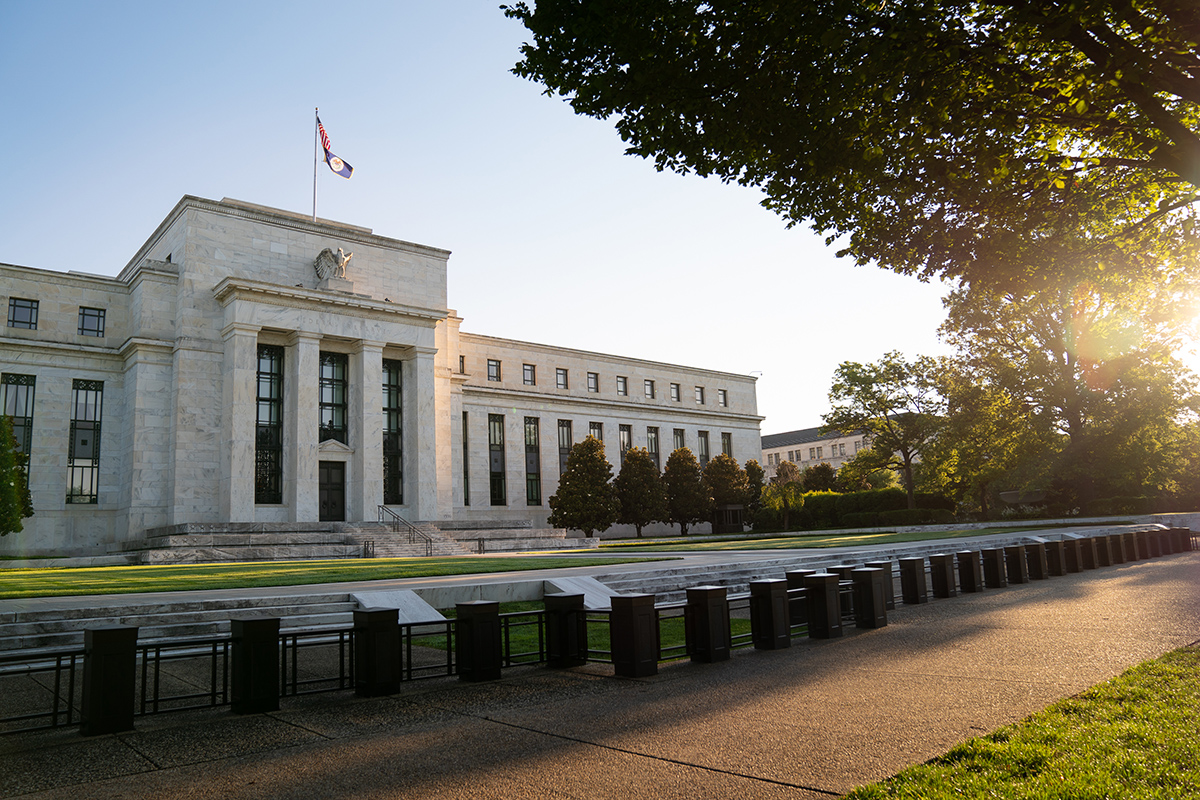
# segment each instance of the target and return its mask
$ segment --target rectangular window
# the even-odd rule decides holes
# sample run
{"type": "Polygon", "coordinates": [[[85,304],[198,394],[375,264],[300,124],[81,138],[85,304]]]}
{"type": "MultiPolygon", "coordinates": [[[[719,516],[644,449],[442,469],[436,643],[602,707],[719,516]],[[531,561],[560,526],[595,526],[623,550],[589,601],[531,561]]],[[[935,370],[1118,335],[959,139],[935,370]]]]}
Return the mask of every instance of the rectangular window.
{"type": "Polygon", "coordinates": [[[529,364],[523,364],[523,384],[532,386],[536,384],[536,366],[529,364]]]}
{"type": "Polygon", "coordinates": [[[104,337],[106,311],[103,309],[79,307],[78,330],[79,335],[98,337],[104,337]]]}
{"type": "Polygon", "coordinates": [[[558,420],[558,443],[560,463],[560,476],[566,472],[568,459],[573,443],[572,420],[558,420]]]}
{"type": "Polygon", "coordinates": [[[659,429],[656,427],[647,427],[647,450],[655,465],[661,470],[659,438],[659,429]]]}
{"type": "Polygon", "coordinates": [[[556,368],[556,387],[560,389],[569,389],[568,370],[563,368],[556,368]]]}
{"type": "Polygon", "coordinates": [[[787,454],[787,460],[789,461],[793,461],[795,460],[794,453],[793,451],[788,451],[787,454]]]}
{"type": "Polygon", "coordinates": [[[527,506],[541,506],[540,451],[539,434],[540,430],[539,419],[535,417],[526,417],[524,421],[525,461],[527,506]]]}
{"type": "Polygon", "coordinates": [[[461,374],[465,374],[466,371],[465,366],[465,355],[459,355],[458,364],[459,362],[459,367],[458,372],[461,374]]]}
{"type": "Polygon", "coordinates": [[[398,505],[403,503],[402,419],[402,362],[384,359],[382,363],[383,421],[382,444],[383,468],[383,501],[385,505],[398,505]]]}
{"type": "Polygon", "coordinates": [[[700,386],[695,386],[695,395],[696,403],[701,405],[705,404],[705,392],[704,387],[700,386]]]}
{"type": "Polygon", "coordinates": [[[5,373],[0,380],[0,388],[2,392],[0,399],[0,413],[9,417],[18,448],[28,457],[31,453],[33,410],[36,376],[5,373]]]}
{"type": "Polygon", "coordinates": [[[816,456],[816,449],[811,447],[809,449],[809,460],[815,460],[816,456]]]}
{"type": "Polygon", "coordinates": [[[260,504],[282,504],[282,477],[283,469],[282,448],[283,374],[284,352],[283,347],[259,345],[256,394],[257,408],[255,458],[255,503],[260,504]]]}
{"type": "Polygon", "coordinates": [[[617,392],[618,396],[628,396],[628,387],[627,378],[624,376],[617,376],[616,380],[617,392]]]}
{"type": "Polygon", "coordinates": [[[681,398],[681,391],[680,384],[676,383],[670,383],[670,400],[676,402],[680,402],[681,398]]]}
{"type": "Polygon", "coordinates": [[[856,454],[862,449],[862,441],[857,439],[854,443],[854,450],[856,454]]]}
{"type": "Polygon", "coordinates": [[[652,380],[644,380],[644,389],[645,397],[649,399],[655,399],[655,382],[652,380]]]}
{"type": "Polygon", "coordinates": [[[10,298],[8,312],[8,327],[36,330],[38,318],[38,301],[18,298],[10,298]]]}
{"type": "Polygon", "coordinates": [[[462,461],[463,469],[462,474],[463,496],[463,506],[470,506],[470,473],[468,412],[463,411],[462,414],[462,461]]]}
{"type": "Polygon", "coordinates": [[[685,433],[684,429],[676,428],[673,431],[673,449],[676,450],[681,449],[685,447],[685,433]]]}
{"type": "Polygon", "coordinates": [[[819,445],[816,449],[816,458],[819,459],[823,458],[823,447],[819,445]]]}
{"type": "Polygon", "coordinates": [[[592,372],[587,372],[587,390],[590,392],[599,392],[599,377],[598,373],[592,372]]]}
{"type": "Polygon", "coordinates": [[[623,464],[626,452],[632,447],[632,425],[621,424],[619,427],[619,443],[621,463],[623,464]]]}
{"type": "Polygon", "coordinates": [[[838,449],[838,456],[845,456],[845,443],[840,443],[837,445],[838,449]]]}
{"type": "Polygon", "coordinates": [[[499,360],[489,359],[487,361],[487,377],[488,381],[498,382],[501,381],[501,363],[499,360]]]}
{"type": "Polygon", "coordinates": [[[348,382],[347,378],[348,360],[346,354],[321,352],[319,360],[319,417],[320,421],[319,442],[331,439],[346,444],[348,440],[348,396],[348,382]]]}
{"type": "Polygon", "coordinates": [[[709,439],[707,431],[698,431],[697,436],[697,455],[701,469],[707,466],[709,459],[709,439]]]}
{"type": "Polygon", "coordinates": [[[733,458],[732,436],[731,432],[721,432],[721,441],[722,453],[733,458]]]}
{"type": "Polygon", "coordinates": [[[728,407],[728,397],[726,389],[718,389],[718,405],[722,407],[728,407]]]}
{"type": "Polygon", "coordinates": [[[67,504],[98,504],[98,490],[103,382],[75,379],[72,385],[72,408],[68,460],[68,489],[66,499],[67,504]]]}
{"type": "Polygon", "coordinates": [[[507,504],[506,496],[504,438],[504,415],[488,414],[489,446],[490,502],[492,506],[502,506],[507,504]]]}
{"type": "Polygon", "coordinates": [[[603,422],[589,422],[589,435],[601,442],[603,441],[603,422]]]}

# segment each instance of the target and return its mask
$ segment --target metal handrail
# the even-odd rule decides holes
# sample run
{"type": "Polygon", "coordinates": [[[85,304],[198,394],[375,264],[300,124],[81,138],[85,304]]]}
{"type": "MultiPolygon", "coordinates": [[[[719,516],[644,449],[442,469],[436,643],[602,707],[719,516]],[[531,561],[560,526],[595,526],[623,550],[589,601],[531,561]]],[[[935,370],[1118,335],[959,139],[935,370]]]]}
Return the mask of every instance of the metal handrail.
{"type": "Polygon", "coordinates": [[[391,530],[395,533],[399,533],[401,524],[406,526],[410,543],[417,543],[418,536],[425,544],[426,556],[430,558],[433,554],[433,538],[391,509],[383,505],[378,505],[378,523],[390,522],[391,530]],[[385,521],[385,515],[390,518],[385,521]]]}

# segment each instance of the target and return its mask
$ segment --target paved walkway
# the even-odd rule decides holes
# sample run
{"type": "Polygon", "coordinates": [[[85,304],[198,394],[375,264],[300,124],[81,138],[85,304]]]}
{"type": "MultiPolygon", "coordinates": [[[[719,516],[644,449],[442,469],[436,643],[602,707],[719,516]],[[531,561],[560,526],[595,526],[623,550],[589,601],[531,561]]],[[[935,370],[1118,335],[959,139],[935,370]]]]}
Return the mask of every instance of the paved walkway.
{"type": "Polygon", "coordinates": [[[1185,553],[898,609],[890,615],[888,627],[825,642],[798,640],[789,651],[741,651],[728,662],[712,665],[678,663],[645,680],[617,679],[601,664],[559,673],[539,667],[508,671],[500,682],[469,686],[450,679],[411,684],[392,698],[358,699],[347,694],[286,701],[279,713],[237,717],[225,710],[140,718],[136,732],[87,739],[66,731],[0,738],[0,795],[73,798],[178,798],[201,797],[344,798],[827,798],[940,754],[957,742],[1021,718],[1146,659],[1200,640],[1200,553],[1185,553]]]}

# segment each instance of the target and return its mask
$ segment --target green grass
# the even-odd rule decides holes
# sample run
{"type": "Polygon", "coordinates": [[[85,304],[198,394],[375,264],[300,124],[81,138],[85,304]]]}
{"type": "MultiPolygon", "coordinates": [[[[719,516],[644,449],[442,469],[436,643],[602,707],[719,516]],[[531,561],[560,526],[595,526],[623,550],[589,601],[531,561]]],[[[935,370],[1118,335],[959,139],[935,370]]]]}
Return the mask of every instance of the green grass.
{"type": "Polygon", "coordinates": [[[298,585],[534,570],[627,563],[660,560],[652,558],[590,557],[460,557],[433,558],[254,562],[242,563],[0,570],[0,599],[80,595],[89,595],[298,585]]]}
{"type": "Polygon", "coordinates": [[[1073,698],[1061,701],[1021,722],[961,744],[940,757],[904,771],[883,782],[859,788],[845,797],[857,800],[882,800],[886,798],[1035,798],[1051,800],[1170,798],[1200,798],[1200,649],[1191,646],[1140,665],[1073,698]]]}
{"type": "Polygon", "coordinates": [[[972,537],[1037,530],[1065,526],[1031,525],[1018,527],[1004,527],[942,531],[851,533],[826,533],[716,540],[710,539],[697,541],[685,538],[654,539],[601,543],[602,550],[631,549],[654,551],[707,551],[822,548],[888,544],[908,542],[972,537]]]}

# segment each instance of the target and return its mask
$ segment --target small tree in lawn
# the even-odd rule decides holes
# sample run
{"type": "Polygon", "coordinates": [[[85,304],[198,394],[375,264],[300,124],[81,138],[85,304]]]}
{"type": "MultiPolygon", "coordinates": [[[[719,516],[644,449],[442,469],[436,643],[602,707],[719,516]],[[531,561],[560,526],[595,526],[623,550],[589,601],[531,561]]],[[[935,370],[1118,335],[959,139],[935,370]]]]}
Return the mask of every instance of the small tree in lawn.
{"type": "Polygon", "coordinates": [[[785,461],[776,467],[776,475],[764,489],[761,495],[761,501],[763,505],[783,515],[783,528],[786,532],[790,527],[790,514],[801,509],[804,503],[804,490],[801,473],[793,462],[785,461]]]}
{"type": "Polygon", "coordinates": [[[11,420],[6,416],[0,415],[0,536],[22,531],[23,527],[22,519],[33,515],[32,503],[27,486],[24,453],[20,451],[12,431],[11,420]]]}
{"type": "Polygon", "coordinates": [[[568,456],[567,467],[560,480],[558,489],[549,500],[551,511],[548,520],[551,526],[580,530],[589,538],[597,531],[607,530],[618,518],[618,505],[612,483],[612,468],[605,457],[603,444],[591,435],[574,446],[568,456]]]}
{"type": "Polygon", "coordinates": [[[748,485],[746,504],[746,519],[753,519],[755,513],[760,505],[760,497],[765,484],[765,471],[757,460],[751,459],[746,462],[744,466],[747,477],[748,485]]]}
{"type": "Polygon", "coordinates": [[[663,475],[663,481],[666,488],[669,513],[669,522],[680,525],[682,535],[687,535],[688,525],[709,520],[712,506],[712,497],[705,483],[697,460],[688,448],[681,448],[674,451],[668,458],[663,475]]]}
{"type": "Polygon", "coordinates": [[[614,483],[619,506],[618,523],[634,525],[638,537],[642,538],[642,528],[649,523],[670,520],[665,487],[657,467],[645,448],[633,448],[626,452],[624,462],[614,483]]]}

